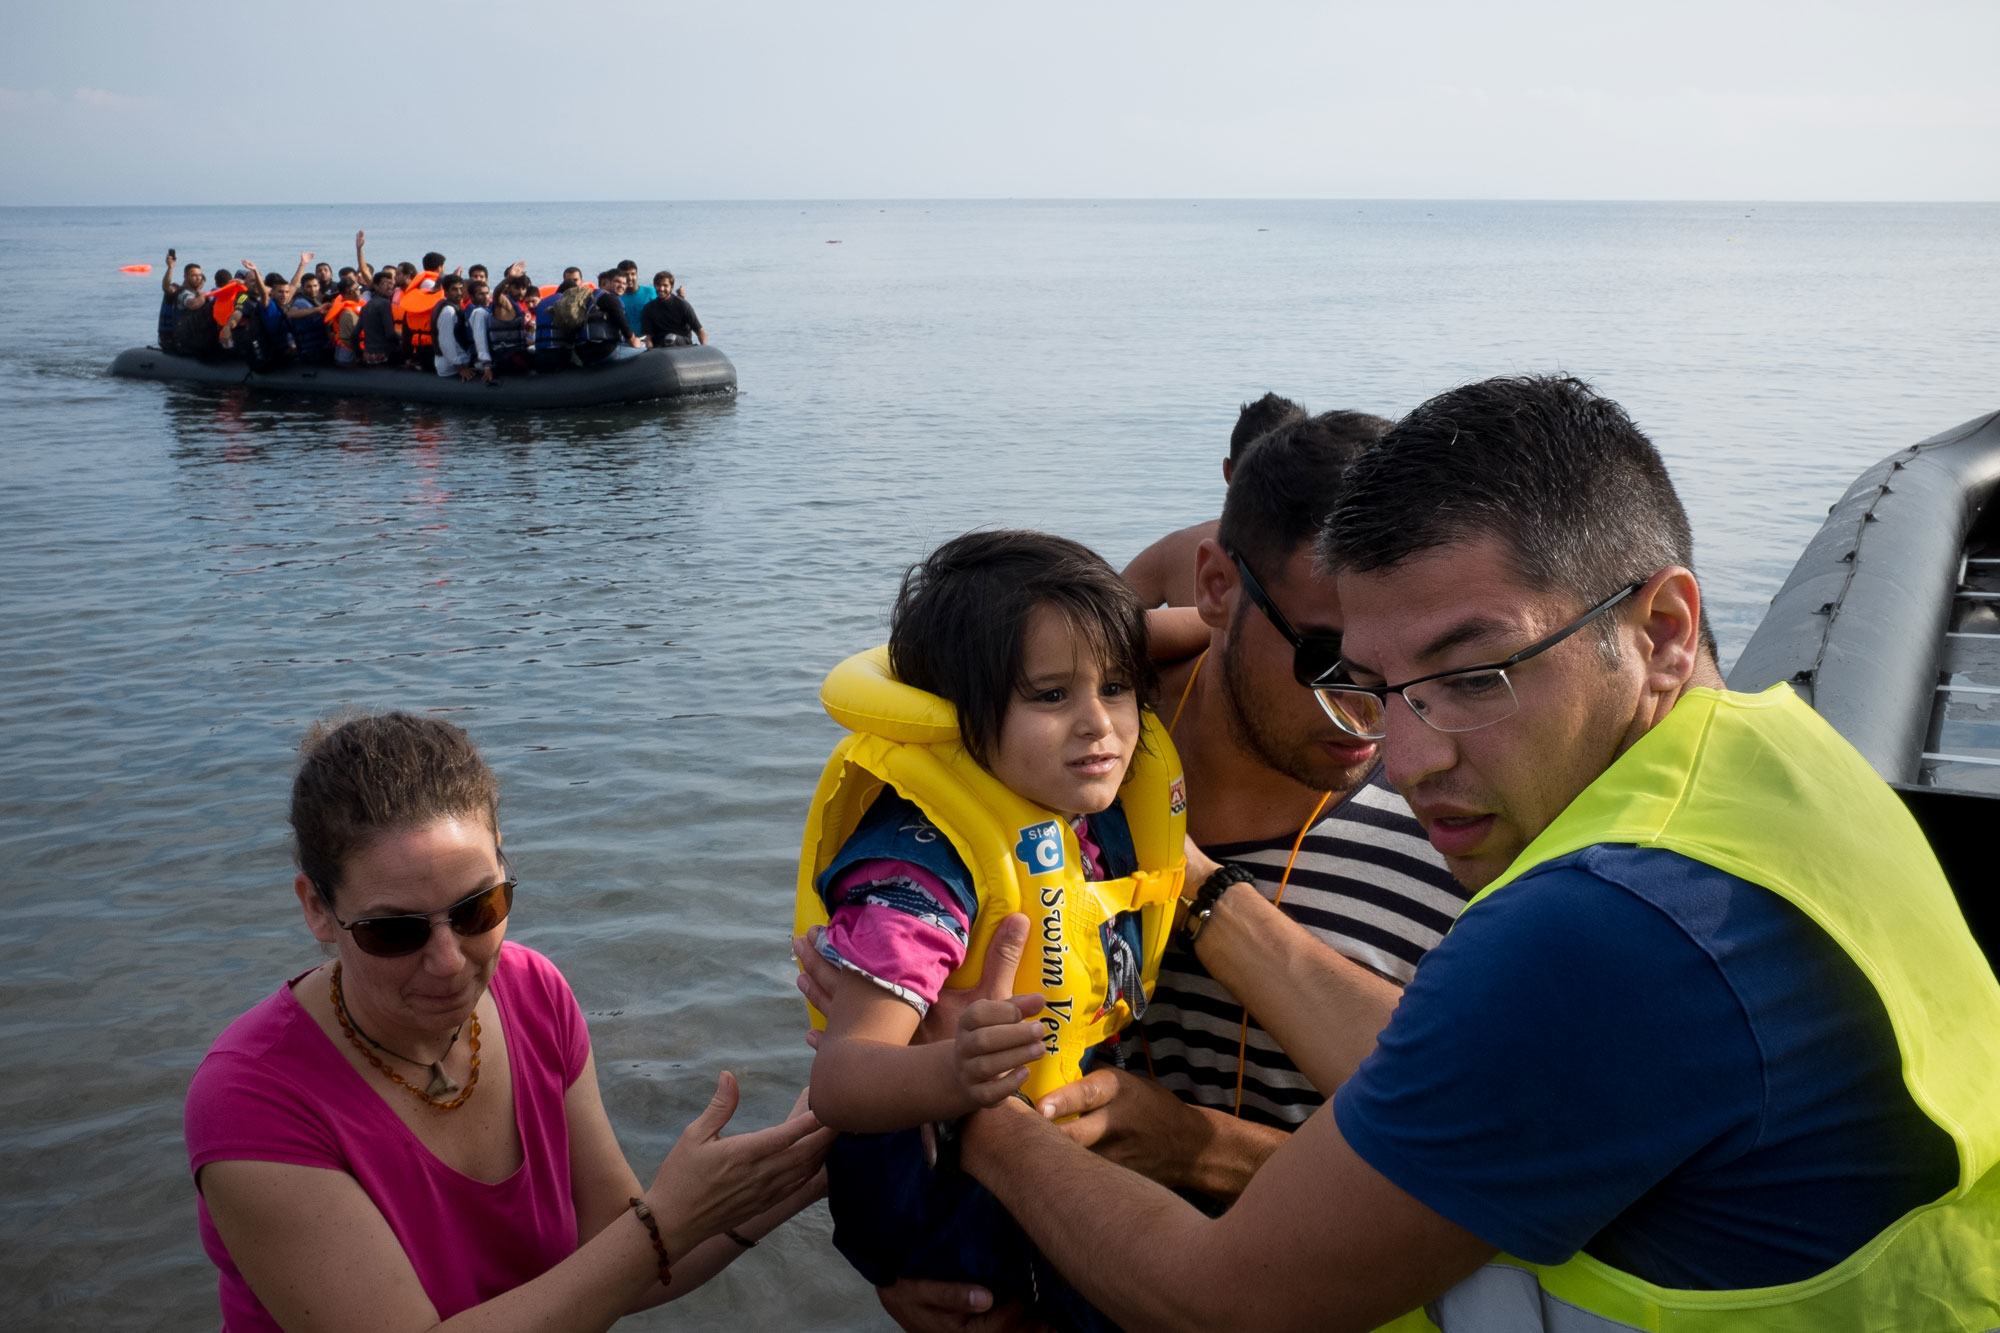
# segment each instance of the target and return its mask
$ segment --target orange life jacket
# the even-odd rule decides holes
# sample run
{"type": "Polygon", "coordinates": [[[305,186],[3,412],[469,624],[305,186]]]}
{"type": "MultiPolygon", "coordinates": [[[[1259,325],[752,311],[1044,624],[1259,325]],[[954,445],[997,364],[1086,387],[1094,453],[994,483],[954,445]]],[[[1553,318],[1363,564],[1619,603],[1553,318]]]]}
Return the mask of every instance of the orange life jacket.
{"type": "Polygon", "coordinates": [[[435,308],[443,301],[441,275],[432,271],[420,272],[399,294],[394,312],[405,334],[405,347],[412,354],[435,345],[433,326],[435,308]],[[433,290],[425,291],[421,285],[427,280],[433,283],[433,290]]]}
{"type": "Polygon", "coordinates": [[[210,298],[210,310],[215,324],[219,327],[226,325],[236,307],[237,299],[247,291],[246,285],[239,281],[233,281],[214,291],[210,298]]]}
{"type": "Polygon", "coordinates": [[[354,298],[336,297],[323,317],[335,344],[353,351],[359,334],[358,316],[363,304],[354,298]],[[357,316],[357,322],[355,326],[356,339],[345,341],[341,338],[339,323],[341,315],[353,311],[357,316]]]}

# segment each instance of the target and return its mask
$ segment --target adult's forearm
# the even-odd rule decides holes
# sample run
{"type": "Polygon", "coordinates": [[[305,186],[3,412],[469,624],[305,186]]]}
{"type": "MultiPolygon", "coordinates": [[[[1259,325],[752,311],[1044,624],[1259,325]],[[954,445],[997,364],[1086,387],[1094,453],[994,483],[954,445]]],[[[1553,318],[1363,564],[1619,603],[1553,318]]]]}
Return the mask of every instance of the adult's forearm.
{"type": "Polygon", "coordinates": [[[1085,1297],[1120,1326],[1162,1329],[1227,1327],[1230,1322],[1225,1282],[1217,1281],[1202,1259],[1201,1237],[1210,1220],[1165,1187],[1077,1146],[1044,1119],[1004,1106],[975,1114],[966,1124],[961,1164],[998,1198],[1045,1254],[1079,1256],[1063,1272],[1085,1297]]]}
{"type": "Polygon", "coordinates": [[[1226,1203],[1240,1195],[1261,1166],[1288,1139],[1287,1131],[1206,1108],[1194,1108],[1210,1132],[1207,1140],[1193,1156],[1185,1160],[1184,1171],[1173,1181],[1165,1182],[1226,1203]]]}
{"type": "MultiPolygon", "coordinates": [[[[608,1329],[627,1312],[670,1297],[658,1281],[656,1255],[644,1226],[628,1211],[562,1262],[539,1277],[443,1322],[439,1328],[457,1333],[481,1333],[557,1327],[572,1330],[608,1329]]],[[[693,1265],[705,1246],[691,1248],[687,1261],[693,1265]]],[[[676,1266],[676,1286],[682,1279],[676,1266]]]]}
{"type": "Polygon", "coordinates": [[[1321,1093],[1329,1097],[1371,1051],[1402,993],[1396,985],[1337,953],[1290,919],[1250,886],[1238,884],[1224,892],[1198,938],[1196,952],[1207,971],[1245,1005],[1293,1063],[1321,1093]]]}

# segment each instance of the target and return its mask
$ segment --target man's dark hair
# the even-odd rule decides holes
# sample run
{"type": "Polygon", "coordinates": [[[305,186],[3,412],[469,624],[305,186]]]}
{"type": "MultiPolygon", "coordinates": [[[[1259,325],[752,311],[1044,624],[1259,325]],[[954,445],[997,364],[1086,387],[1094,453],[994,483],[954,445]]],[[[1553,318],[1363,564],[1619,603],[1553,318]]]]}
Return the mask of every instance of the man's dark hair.
{"type": "Polygon", "coordinates": [[[1361,412],[1337,411],[1292,420],[1263,435],[1238,460],[1226,493],[1217,540],[1229,552],[1243,557],[1261,579],[1273,579],[1301,545],[1313,540],[1343,497],[1345,473],[1356,458],[1390,428],[1388,420],[1361,412]]]}
{"type": "Polygon", "coordinates": [[[183,268],[183,282],[196,271],[200,270],[201,266],[197,263],[193,262],[186,262],[183,268]]]}
{"type": "Polygon", "coordinates": [[[1230,435],[1230,459],[1238,459],[1248,445],[1280,426],[1307,416],[1305,408],[1293,401],[1268,391],[1260,399],[1240,405],[1238,420],[1230,435]]]}
{"type": "Polygon", "coordinates": [[[486,276],[490,273],[486,265],[476,263],[469,266],[466,271],[466,276],[470,278],[476,275],[481,276],[486,276]]]}
{"type": "Polygon", "coordinates": [[[235,276],[231,270],[225,267],[216,270],[214,275],[217,288],[235,280],[235,276]]]}
{"type": "Polygon", "coordinates": [[[463,291],[466,286],[466,281],[462,276],[455,274],[450,274],[445,276],[440,280],[439,289],[448,296],[455,289],[463,291]]]}
{"type": "Polygon", "coordinates": [[[597,283],[600,288],[607,287],[611,280],[620,275],[617,269],[609,269],[599,272],[597,279],[597,283]]]}
{"type": "Polygon", "coordinates": [[[352,266],[343,266],[338,269],[336,277],[341,278],[345,278],[351,275],[358,275],[358,270],[352,266]]]}
{"type": "Polygon", "coordinates": [[[405,279],[414,279],[420,270],[411,261],[403,261],[397,266],[397,270],[405,279]]]}
{"type": "Polygon", "coordinates": [[[446,258],[441,252],[427,252],[423,258],[423,271],[442,273],[446,258]]]}
{"type": "Polygon", "coordinates": [[[675,279],[671,271],[661,270],[654,275],[653,282],[657,292],[662,298],[671,294],[675,279]]]}
{"type": "Polygon", "coordinates": [[[398,270],[392,266],[386,266],[380,269],[376,270],[371,280],[371,285],[378,283],[385,278],[393,280],[398,276],[398,270]]]}
{"type": "Polygon", "coordinates": [[[956,708],[961,739],[974,760],[988,768],[1010,704],[1019,696],[1028,622],[1035,607],[1050,606],[1062,615],[1112,679],[1127,681],[1143,705],[1152,702],[1157,678],[1146,652],[1145,615],[1132,591],[1101,557],[1075,541],[1038,532],[1003,530],[970,533],[948,542],[906,572],[892,613],[889,646],[891,668],[902,682],[947,699],[956,708]]]}
{"type": "Polygon", "coordinates": [[[582,270],[577,266],[572,265],[567,267],[563,271],[563,276],[565,280],[573,277],[580,281],[582,276],[582,270]]]}
{"type": "Polygon", "coordinates": [[[619,262],[616,267],[618,272],[636,274],[639,267],[635,261],[631,259],[624,259],[619,262]]]}
{"type": "MultiPolygon", "coordinates": [[[[1585,607],[1668,566],[1693,567],[1692,529],[1657,450],[1620,406],[1571,376],[1524,376],[1487,379],[1440,394],[1413,410],[1351,468],[1344,498],[1321,535],[1320,558],[1331,570],[1382,571],[1430,550],[1484,537],[1497,538],[1507,550],[1516,576],[1533,587],[1566,591],[1585,607]]],[[[1714,648],[1704,614],[1703,646],[1714,648]]],[[[1606,624],[1604,642],[1615,632],[1606,624]]]]}

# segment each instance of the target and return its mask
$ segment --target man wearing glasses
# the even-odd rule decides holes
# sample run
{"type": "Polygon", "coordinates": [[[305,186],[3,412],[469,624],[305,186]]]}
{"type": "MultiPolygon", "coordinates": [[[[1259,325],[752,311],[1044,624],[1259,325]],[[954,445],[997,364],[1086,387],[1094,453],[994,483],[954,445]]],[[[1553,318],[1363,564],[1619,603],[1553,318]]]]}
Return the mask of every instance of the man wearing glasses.
{"type": "Polygon", "coordinates": [[[2000,1321],[2000,991],[1916,825],[1856,752],[1784,687],[1751,697],[1724,691],[1691,565],[1690,528],[1656,451],[1619,408],[1572,379],[1522,378],[1472,384],[1425,403],[1355,464],[1322,546],[1344,611],[1342,661],[1314,682],[1326,714],[1354,739],[1380,742],[1387,772],[1473,899],[1403,992],[1312,943],[1225,871],[1196,894],[1197,952],[1332,1100],[1280,1148],[1226,1215],[1212,1221],[1158,1187],[1098,1162],[1016,1102],[971,1117],[961,1157],[1097,1307],[1125,1327],[1371,1328],[1423,1306],[1445,1330],[1991,1328],[2000,1321]]]}

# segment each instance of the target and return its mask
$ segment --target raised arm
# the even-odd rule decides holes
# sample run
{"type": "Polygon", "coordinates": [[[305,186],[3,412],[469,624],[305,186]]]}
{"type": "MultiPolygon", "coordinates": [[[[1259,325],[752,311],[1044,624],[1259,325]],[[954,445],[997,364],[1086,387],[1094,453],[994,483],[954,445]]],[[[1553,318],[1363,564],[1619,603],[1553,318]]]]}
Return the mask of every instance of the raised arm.
{"type": "Polygon", "coordinates": [[[164,268],[161,284],[163,296],[171,298],[177,294],[178,286],[174,277],[177,255],[173,248],[169,248],[165,255],[164,268]]]}
{"type": "Polygon", "coordinates": [[[365,257],[365,230],[357,230],[355,240],[356,269],[364,283],[372,282],[374,272],[365,257]]]}
{"type": "Polygon", "coordinates": [[[1339,954],[1282,913],[1250,885],[1235,884],[1223,893],[1198,937],[1195,952],[1209,974],[1242,1002],[1319,1092],[1330,1097],[1370,1053],[1402,994],[1399,986],[1339,954]]]}
{"type": "Polygon", "coordinates": [[[305,251],[300,254],[298,262],[288,284],[292,289],[296,290],[302,276],[312,264],[314,257],[314,251],[305,251]]]}
{"type": "MultiPolygon", "coordinates": [[[[1211,631],[1196,608],[1189,606],[1155,606],[1145,612],[1147,656],[1157,665],[1166,665],[1187,660],[1204,651],[1210,645],[1211,631]]],[[[1129,584],[1136,560],[1123,575],[1129,584]]]]}

